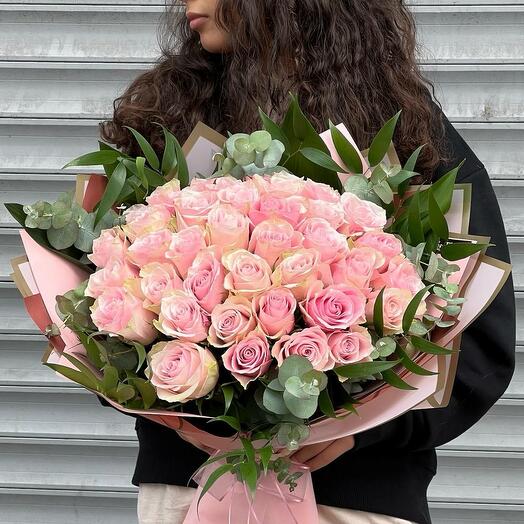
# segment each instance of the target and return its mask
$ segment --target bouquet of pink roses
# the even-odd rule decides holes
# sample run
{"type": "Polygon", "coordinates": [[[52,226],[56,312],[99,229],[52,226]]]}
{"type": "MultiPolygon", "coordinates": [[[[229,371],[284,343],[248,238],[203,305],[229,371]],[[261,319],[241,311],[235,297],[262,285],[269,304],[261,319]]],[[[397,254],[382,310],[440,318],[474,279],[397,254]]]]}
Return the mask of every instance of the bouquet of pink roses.
{"type": "Polygon", "coordinates": [[[454,187],[458,167],[429,187],[409,186],[421,148],[401,167],[390,144],[399,114],[386,123],[366,152],[360,152],[343,126],[333,126],[321,136],[315,132],[294,99],[281,126],[261,112],[264,130],[224,138],[200,125],[182,149],[174,135],[164,128],[165,146],[161,159],[142,135],[131,129],[144,154],[135,159],[102,143],[100,151],[79,157],[68,165],[104,165],[106,176],[79,177],[76,197],[62,194],[56,202],[6,206],[24,228],[22,235],[29,263],[18,263],[14,277],[24,295],[28,310],[52,344],[44,360],[49,367],[100,395],[118,409],[139,414],[176,429],[187,440],[213,454],[196,477],[201,486],[198,501],[211,489],[198,517],[196,500],[186,522],[217,522],[234,508],[243,519],[252,513],[260,521],[285,507],[292,521],[314,522],[314,500],[307,470],[285,459],[283,450],[294,451],[304,444],[340,437],[377,425],[415,407],[446,404],[459,335],[496,294],[509,269],[482,255],[489,239],[466,237],[468,189],[454,187]],[[229,425],[234,435],[223,437],[189,423],[202,418],[229,425]],[[486,267],[501,269],[483,288],[487,296],[475,296],[486,267]],[[267,497],[281,502],[268,510],[267,497]],[[247,488],[240,495],[234,488],[238,483],[247,488]],[[52,266],[57,278],[48,277],[52,266]]]}

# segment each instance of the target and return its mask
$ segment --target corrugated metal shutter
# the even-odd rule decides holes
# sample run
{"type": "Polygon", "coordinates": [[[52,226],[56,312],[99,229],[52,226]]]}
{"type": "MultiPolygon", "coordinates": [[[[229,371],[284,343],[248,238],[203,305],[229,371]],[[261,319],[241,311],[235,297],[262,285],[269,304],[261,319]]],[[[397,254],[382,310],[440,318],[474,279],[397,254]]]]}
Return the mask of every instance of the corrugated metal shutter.
{"type": "MultiPolygon", "coordinates": [[[[448,0],[411,0],[424,46],[420,62],[438,84],[438,94],[447,114],[487,167],[499,196],[510,240],[515,272],[519,318],[517,370],[509,390],[484,419],[466,434],[439,450],[439,473],[429,492],[434,520],[437,524],[524,522],[524,146],[524,0],[448,0]]],[[[67,0],[0,1],[0,201],[30,201],[51,196],[72,185],[71,176],[58,170],[69,159],[96,146],[97,121],[108,114],[113,97],[141,70],[147,68],[157,51],[155,28],[163,0],[112,0],[110,5],[101,0],[71,3],[67,0]]],[[[18,293],[9,278],[9,259],[21,251],[15,225],[4,209],[0,213],[0,523],[85,524],[135,522],[135,488],[129,485],[137,448],[131,419],[102,407],[88,394],[65,383],[38,363],[45,342],[26,315],[18,293]]]]}

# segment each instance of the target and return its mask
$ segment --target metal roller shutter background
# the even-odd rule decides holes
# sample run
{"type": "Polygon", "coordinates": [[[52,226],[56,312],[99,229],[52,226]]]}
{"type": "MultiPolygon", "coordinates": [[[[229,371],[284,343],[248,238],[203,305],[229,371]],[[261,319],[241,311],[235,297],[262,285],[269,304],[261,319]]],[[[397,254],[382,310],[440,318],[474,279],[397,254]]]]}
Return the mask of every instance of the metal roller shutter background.
{"type": "MultiPolygon", "coordinates": [[[[486,165],[498,195],[511,245],[518,307],[517,369],[510,388],[484,419],[464,435],[439,450],[439,473],[428,492],[435,524],[524,522],[524,1],[411,0],[423,46],[419,62],[437,84],[437,95],[450,119],[486,165]]],[[[73,173],[59,172],[59,167],[72,157],[96,147],[97,121],[107,115],[116,94],[157,56],[155,31],[162,0],[91,0],[72,2],[65,0],[0,1],[0,201],[32,201],[53,196],[73,185],[73,173]]],[[[135,523],[136,490],[130,483],[137,448],[132,419],[101,407],[91,395],[66,383],[38,363],[45,341],[26,314],[18,292],[9,277],[9,259],[22,252],[15,224],[2,207],[0,211],[0,523],[76,524],[135,523]]]]}

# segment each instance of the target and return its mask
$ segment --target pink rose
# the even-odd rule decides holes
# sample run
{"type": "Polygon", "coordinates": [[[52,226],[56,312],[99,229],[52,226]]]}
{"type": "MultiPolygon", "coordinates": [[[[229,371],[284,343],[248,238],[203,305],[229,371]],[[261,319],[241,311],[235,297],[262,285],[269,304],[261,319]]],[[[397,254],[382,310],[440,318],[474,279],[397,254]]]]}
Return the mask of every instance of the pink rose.
{"type": "Polygon", "coordinates": [[[359,197],[349,192],[345,192],[341,198],[341,202],[345,215],[346,224],[339,230],[348,236],[367,231],[380,230],[385,226],[387,221],[385,209],[372,202],[360,199],[359,197]]]}
{"type": "Polygon", "coordinates": [[[385,270],[390,260],[394,257],[402,253],[403,249],[402,242],[395,236],[391,234],[382,232],[367,232],[355,240],[355,247],[370,247],[382,253],[385,257],[384,264],[379,269],[379,271],[385,270]]]}
{"type": "Polygon", "coordinates": [[[333,228],[337,230],[344,224],[344,211],[339,203],[334,203],[323,200],[311,200],[309,203],[308,218],[321,218],[327,221],[331,226],[333,228]]]}
{"type": "Polygon", "coordinates": [[[137,237],[127,251],[127,256],[131,262],[141,267],[152,262],[167,262],[166,254],[171,244],[174,234],[169,229],[164,229],[137,237]]]}
{"type": "Polygon", "coordinates": [[[342,284],[332,286],[322,289],[322,283],[316,282],[311,287],[305,300],[300,305],[306,324],[310,326],[318,326],[327,331],[342,329],[347,329],[351,326],[365,322],[365,311],[366,299],[362,292],[355,288],[342,284]]]}
{"type": "Polygon", "coordinates": [[[271,193],[280,197],[285,197],[299,195],[303,189],[305,183],[304,179],[284,170],[273,174],[261,176],[255,175],[252,179],[261,192],[271,193]]]}
{"type": "Polygon", "coordinates": [[[158,314],[160,311],[160,304],[163,296],[175,290],[182,290],[182,281],[177,274],[173,265],[169,263],[152,262],[143,266],[140,270],[140,287],[143,294],[146,298],[145,305],[146,308],[158,314]]]}
{"type": "Polygon", "coordinates": [[[177,233],[172,235],[171,242],[164,256],[174,264],[179,274],[182,278],[186,278],[188,270],[199,251],[207,247],[206,241],[203,229],[197,225],[184,229],[177,233]]]}
{"type": "Polygon", "coordinates": [[[169,229],[173,223],[171,214],[168,208],[163,205],[153,205],[135,204],[124,211],[123,215],[127,223],[121,227],[129,239],[133,242],[137,237],[142,236],[165,229],[169,229]]]}
{"type": "Polygon", "coordinates": [[[212,391],[217,383],[219,374],[218,363],[210,351],[196,344],[183,341],[171,341],[156,343],[148,355],[148,366],[144,372],[156,390],[158,398],[173,403],[178,402],[183,403],[203,397],[212,391]]]}
{"type": "Polygon", "coordinates": [[[180,183],[178,179],[174,178],[165,184],[156,188],[146,199],[146,202],[151,205],[159,205],[164,207],[169,210],[170,214],[174,214],[175,208],[174,200],[180,194],[180,183]]]}
{"type": "Polygon", "coordinates": [[[321,371],[326,371],[334,368],[335,362],[328,345],[327,335],[317,326],[308,328],[290,335],[285,335],[278,340],[273,347],[272,351],[272,355],[277,361],[280,367],[284,360],[292,355],[297,355],[302,356],[308,359],[316,370],[321,371]]]}
{"type": "MultiPolygon", "coordinates": [[[[208,191],[215,192],[218,190],[216,183],[218,179],[212,178],[193,178],[190,183],[190,190],[198,192],[204,192],[208,191]]],[[[229,178],[227,177],[221,177],[224,178],[229,178]]]]}
{"type": "Polygon", "coordinates": [[[135,278],[138,274],[138,269],[125,260],[118,258],[112,258],[105,267],[90,275],[87,287],[85,291],[85,295],[91,297],[96,298],[102,294],[107,289],[111,287],[123,287],[127,280],[135,278]]]}
{"type": "Polygon", "coordinates": [[[246,249],[249,241],[249,219],[234,207],[229,204],[221,204],[216,207],[209,213],[207,227],[209,233],[210,245],[214,245],[219,247],[221,252],[236,249],[246,249]]]}
{"type": "MultiPolygon", "coordinates": [[[[390,335],[393,334],[399,334],[403,332],[402,325],[403,316],[409,304],[413,298],[412,294],[408,289],[386,288],[383,294],[383,312],[384,334],[390,335]]],[[[372,323],[373,319],[374,307],[379,290],[373,293],[373,294],[366,307],[366,314],[368,322],[372,323]]],[[[422,301],[417,311],[416,317],[420,318],[426,312],[426,303],[422,301]]]]}
{"type": "Polygon", "coordinates": [[[186,292],[194,297],[202,308],[209,314],[212,312],[216,305],[220,304],[226,297],[227,293],[224,287],[224,269],[219,259],[216,247],[211,247],[199,252],[189,269],[186,280],[184,282],[184,288],[186,292]]]}
{"type": "Polygon", "coordinates": [[[184,228],[197,225],[204,226],[207,220],[207,217],[217,202],[217,196],[216,191],[195,191],[190,187],[186,187],[175,197],[175,206],[178,228],[180,230],[184,228]]]}
{"type": "Polygon", "coordinates": [[[271,269],[267,262],[261,257],[245,250],[236,250],[223,255],[222,259],[222,263],[229,273],[226,276],[224,285],[226,289],[237,295],[242,295],[249,299],[271,287],[271,269]]]}
{"type": "Polygon", "coordinates": [[[261,195],[260,199],[252,205],[249,211],[249,217],[255,226],[261,222],[273,218],[277,218],[285,220],[291,224],[295,229],[308,213],[307,200],[300,196],[281,196],[270,193],[266,193],[261,195]]]}
{"type": "Polygon", "coordinates": [[[307,248],[314,248],[320,253],[321,261],[330,264],[345,257],[349,254],[349,249],[346,237],[335,230],[326,220],[319,218],[312,218],[304,220],[299,229],[304,234],[304,240],[303,245],[307,248]]]}
{"type": "Polygon", "coordinates": [[[265,259],[272,268],[282,252],[295,248],[300,247],[302,240],[302,234],[294,230],[292,226],[285,220],[274,218],[259,223],[253,230],[249,244],[249,251],[258,255],[265,259]]]}
{"type": "Polygon", "coordinates": [[[139,342],[146,345],[152,342],[156,337],[157,333],[152,324],[155,314],[152,312],[144,309],[142,300],[124,288],[114,287],[110,287],[105,290],[95,301],[91,308],[91,317],[95,325],[102,331],[123,337],[128,340],[139,342]]]}
{"type": "Polygon", "coordinates": [[[248,384],[263,375],[269,370],[272,360],[268,342],[265,336],[256,332],[252,332],[242,340],[228,349],[222,356],[224,366],[242,385],[246,389],[248,384]]]}
{"type": "Polygon", "coordinates": [[[225,347],[229,346],[245,337],[248,333],[254,330],[256,326],[256,320],[252,310],[250,301],[243,297],[237,297],[233,296],[228,298],[225,302],[216,306],[212,312],[208,339],[209,343],[215,347],[225,347]]]}
{"type": "Polygon", "coordinates": [[[333,332],[328,335],[328,343],[335,361],[337,365],[344,365],[359,362],[369,357],[373,350],[372,338],[369,332],[366,328],[359,326],[352,326],[351,331],[337,331],[333,332]]]}
{"type": "Polygon", "coordinates": [[[311,200],[318,200],[335,204],[339,204],[341,195],[337,191],[327,184],[321,183],[316,182],[308,178],[305,182],[301,195],[311,200]]]}
{"type": "Polygon", "coordinates": [[[207,338],[207,332],[209,324],[209,320],[195,298],[179,291],[174,291],[163,297],[161,302],[159,318],[153,321],[156,328],[167,336],[191,342],[201,342],[207,338]]]}
{"type": "Polygon", "coordinates": [[[425,287],[413,263],[403,255],[398,255],[390,260],[386,271],[377,275],[372,281],[373,286],[380,289],[384,287],[399,288],[407,289],[414,295],[419,291],[425,287]]]}
{"type": "Polygon", "coordinates": [[[229,185],[223,188],[218,191],[218,197],[221,203],[229,204],[239,210],[242,214],[247,215],[250,209],[260,198],[258,189],[250,178],[243,182],[238,181],[237,183],[229,185]]]}
{"type": "Polygon", "coordinates": [[[275,285],[289,288],[293,293],[297,300],[303,300],[311,283],[319,279],[320,255],[316,249],[300,249],[289,254],[289,256],[285,256],[275,269],[272,276],[272,280],[275,285]]]}
{"type": "Polygon", "coordinates": [[[99,268],[105,267],[112,258],[124,259],[126,251],[129,245],[129,241],[127,240],[124,232],[118,225],[112,228],[103,230],[102,231],[99,237],[93,240],[93,244],[92,253],[87,256],[91,262],[92,262],[99,268]]]}
{"type": "Polygon", "coordinates": [[[347,256],[331,265],[331,273],[335,284],[347,284],[356,287],[364,292],[367,292],[372,278],[378,273],[378,269],[384,264],[385,258],[382,253],[374,249],[366,247],[352,248],[347,256]]]}
{"type": "Polygon", "coordinates": [[[295,318],[294,314],[297,306],[297,302],[291,291],[285,288],[273,288],[253,298],[253,310],[255,311],[260,329],[270,338],[279,338],[292,332],[295,324],[295,318]]]}

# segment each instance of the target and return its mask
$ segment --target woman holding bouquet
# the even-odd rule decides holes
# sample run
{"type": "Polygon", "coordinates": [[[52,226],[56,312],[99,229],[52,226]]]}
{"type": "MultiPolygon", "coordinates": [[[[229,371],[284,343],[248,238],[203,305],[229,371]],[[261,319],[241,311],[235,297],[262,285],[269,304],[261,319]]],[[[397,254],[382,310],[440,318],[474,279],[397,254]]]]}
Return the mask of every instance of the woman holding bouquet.
{"type": "MultiPolygon", "coordinates": [[[[402,113],[394,140],[402,164],[419,144],[426,144],[416,166],[426,182],[434,181],[465,158],[457,182],[473,183],[471,234],[490,235],[493,246],[487,254],[509,262],[507,242],[498,205],[485,168],[433,100],[415,59],[415,28],[411,13],[397,0],[187,0],[184,11],[172,4],[164,21],[163,55],[154,68],[138,77],[115,103],[114,118],[102,125],[102,138],[135,155],[133,137],[124,126],[132,126],[148,138],[161,151],[163,131],[154,122],[163,122],[183,142],[199,120],[223,133],[259,129],[258,105],[277,121],[287,106],[289,91],[296,94],[304,111],[320,131],[326,129],[328,120],[345,123],[359,146],[365,147],[383,123],[401,109],[402,113]]],[[[426,491],[437,469],[435,448],[452,440],[476,423],[506,390],[514,369],[515,313],[511,278],[486,312],[463,334],[458,371],[450,404],[447,408],[411,411],[380,427],[340,440],[301,448],[293,457],[313,469],[313,481],[322,523],[430,523],[426,491]]],[[[186,486],[192,474],[208,456],[171,430],[138,417],[136,425],[140,447],[133,483],[140,486],[139,513],[140,523],[171,524],[182,522],[194,492],[186,486]]]]}

